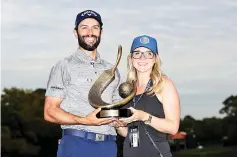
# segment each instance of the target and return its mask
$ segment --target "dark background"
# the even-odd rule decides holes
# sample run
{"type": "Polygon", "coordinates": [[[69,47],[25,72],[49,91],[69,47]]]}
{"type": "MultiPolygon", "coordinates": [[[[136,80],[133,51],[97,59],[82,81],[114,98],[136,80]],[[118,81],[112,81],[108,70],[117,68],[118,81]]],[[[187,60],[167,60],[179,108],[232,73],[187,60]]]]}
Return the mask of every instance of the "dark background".
{"type": "MultiPolygon", "coordinates": [[[[58,140],[61,136],[61,130],[59,125],[49,123],[44,120],[43,115],[44,100],[45,89],[38,89],[34,91],[25,89],[13,88],[8,89],[4,88],[1,97],[1,153],[2,157],[54,157],[56,156],[58,140]]],[[[195,156],[195,152],[199,156],[203,153],[201,156],[208,156],[208,152],[214,152],[214,156],[218,156],[217,153],[224,155],[229,154],[226,152],[234,152],[236,156],[235,147],[232,147],[237,144],[237,96],[231,96],[233,95],[223,98],[223,105],[220,109],[220,114],[223,114],[223,118],[211,117],[205,118],[201,120],[196,120],[190,115],[185,116],[181,121],[180,128],[179,130],[188,133],[185,140],[186,146],[186,150],[178,150],[171,145],[171,147],[175,157],[184,156],[195,156]],[[204,149],[198,149],[196,148],[201,145],[204,149]]],[[[118,148],[118,157],[122,157],[122,149],[123,137],[118,136],[117,140],[118,148]]]]}

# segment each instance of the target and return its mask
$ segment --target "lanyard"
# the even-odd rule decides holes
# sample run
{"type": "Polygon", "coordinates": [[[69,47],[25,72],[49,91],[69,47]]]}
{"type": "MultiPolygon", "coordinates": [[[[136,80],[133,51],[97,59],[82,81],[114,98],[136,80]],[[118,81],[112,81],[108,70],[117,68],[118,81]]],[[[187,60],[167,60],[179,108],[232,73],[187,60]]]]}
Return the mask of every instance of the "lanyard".
{"type": "Polygon", "coordinates": [[[135,101],[135,97],[133,97],[133,107],[134,109],[136,105],[139,101],[145,92],[150,88],[151,80],[149,80],[146,86],[144,93],[142,93],[138,99],[136,100],[138,101],[135,101]]]}

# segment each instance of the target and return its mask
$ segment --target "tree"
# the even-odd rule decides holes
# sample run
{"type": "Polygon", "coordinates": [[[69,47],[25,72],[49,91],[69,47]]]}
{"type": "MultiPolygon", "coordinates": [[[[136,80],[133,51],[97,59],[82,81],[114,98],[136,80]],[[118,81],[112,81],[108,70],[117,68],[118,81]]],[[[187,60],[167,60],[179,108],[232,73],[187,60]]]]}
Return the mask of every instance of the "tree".
{"type": "Polygon", "coordinates": [[[224,120],[224,127],[228,129],[225,130],[227,130],[225,134],[228,138],[228,143],[231,144],[237,144],[237,112],[237,96],[234,96],[232,95],[226,99],[223,103],[224,106],[220,111],[221,114],[226,114],[226,117],[222,120],[224,120]]]}
{"type": "Polygon", "coordinates": [[[183,120],[181,120],[180,126],[180,130],[183,131],[185,131],[187,134],[187,138],[186,140],[187,144],[187,148],[191,148],[196,147],[197,142],[206,143],[216,143],[221,141],[223,133],[223,120],[219,118],[214,117],[210,118],[205,118],[202,120],[195,120],[192,116],[188,115],[186,116],[185,116],[183,120]]]}
{"type": "Polygon", "coordinates": [[[222,114],[225,114],[229,117],[236,117],[237,115],[237,96],[230,95],[232,96],[229,97],[224,101],[223,102],[224,107],[220,110],[221,115],[222,114]]]}
{"type": "Polygon", "coordinates": [[[205,118],[201,121],[197,121],[194,129],[197,137],[197,139],[199,142],[212,143],[219,143],[221,141],[223,134],[223,126],[222,128],[223,121],[222,119],[214,117],[210,118],[205,118]]]}
{"type": "Polygon", "coordinates": [[[185,116],[183,120],[181,120],[180,127],[180,129],[179,130],[187,132],[192,132],[195,124],[195,120],[196,121],[192,116],[189,115],[185,116]]]}
{"type": "Polygon", "coordinates": [[[44,89],[38,89],[34,91],[30,90],[26,90],[15,88],[9,89],[4,89],[1,98],[2,122],[2,156],[18,157],[39,156],[45,157],[56,156],[57,141],[61,134],[59,126],[47,123],[48,122],[44,121],[43,114],[44,101],[45,97],[44,95],[45,91],[44,89]],[[51,149],[46,148],[50,147],[51,149]]]}

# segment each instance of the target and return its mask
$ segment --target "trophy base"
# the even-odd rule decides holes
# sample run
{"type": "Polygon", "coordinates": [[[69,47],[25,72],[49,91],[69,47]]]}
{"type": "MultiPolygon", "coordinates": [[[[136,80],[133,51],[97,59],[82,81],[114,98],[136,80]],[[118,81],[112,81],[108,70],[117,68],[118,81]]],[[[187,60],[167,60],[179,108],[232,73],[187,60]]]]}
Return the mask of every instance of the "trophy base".
{"type": "Polygon", "coordinates": [[[132,113],[130,109],[102,109],[96,116],[99,118],[103,118],[116,117],[120,118],[125,117],[125,118],[128,117],[132,116],[132,113]]]}

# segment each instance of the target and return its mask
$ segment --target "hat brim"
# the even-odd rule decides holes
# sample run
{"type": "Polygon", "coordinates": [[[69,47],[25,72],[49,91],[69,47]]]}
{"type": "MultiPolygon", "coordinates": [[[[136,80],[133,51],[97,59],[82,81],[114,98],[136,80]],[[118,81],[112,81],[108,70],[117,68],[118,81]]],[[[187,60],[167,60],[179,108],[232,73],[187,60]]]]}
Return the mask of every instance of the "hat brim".
{"type": "Polygon", "coordinates": [[[150,50],[151,51],[152,51],[152,53],[156,55],[159,53],[157,52],[153,52],[154,51],[150,49],[148,46],[142,45],[139,45],[135,46],[132,50],[131,48],[131,53],[136,49],[140,47],[144,47],[150,50]]]}

